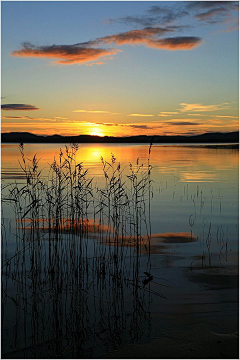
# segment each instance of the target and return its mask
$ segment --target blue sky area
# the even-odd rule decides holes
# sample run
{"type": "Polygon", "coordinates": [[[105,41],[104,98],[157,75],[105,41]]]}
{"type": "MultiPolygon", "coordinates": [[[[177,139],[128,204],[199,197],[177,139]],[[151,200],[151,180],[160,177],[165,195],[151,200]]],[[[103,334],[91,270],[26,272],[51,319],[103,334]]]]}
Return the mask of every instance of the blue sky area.
{"type": "Polygon", "coordinates": [[[99,135],[178,134],[194,134],[219,131],[224,132],[238,130],[238,52],[239,17],[238,2],[227,1],[153,2],[94,2],[90,1],[82,2],[2,1],[2,132],[17,131],[27,131],[38,134],[95,134],[99,135]]]}

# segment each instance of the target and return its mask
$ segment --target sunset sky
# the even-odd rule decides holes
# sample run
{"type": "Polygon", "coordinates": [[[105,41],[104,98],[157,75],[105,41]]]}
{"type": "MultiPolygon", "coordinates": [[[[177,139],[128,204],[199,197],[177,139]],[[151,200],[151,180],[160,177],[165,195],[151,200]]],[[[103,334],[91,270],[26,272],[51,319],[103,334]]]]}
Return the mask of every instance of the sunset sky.
{"type": "Polygon", "coordinates": [[[238,130],[238,88],[239,84],[238,73],[238,33],[239,21],[238,2],[226,1],[152,2],[148,1],[136,2],[94,2],[90,1],[82,2],[42,2],[2,1],[2,92],[2,132],[19,131],[26,131],[38,134],[49,134],[74,135],[85,134],[107,136],[195,134],[207,132],[225,132],[238,130]]]}

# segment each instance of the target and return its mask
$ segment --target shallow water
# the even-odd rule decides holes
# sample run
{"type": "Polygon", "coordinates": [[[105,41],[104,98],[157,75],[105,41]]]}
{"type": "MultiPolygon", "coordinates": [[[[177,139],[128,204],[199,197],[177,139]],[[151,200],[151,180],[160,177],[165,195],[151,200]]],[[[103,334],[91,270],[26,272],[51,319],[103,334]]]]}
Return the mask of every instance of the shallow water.
{"type": "MultiPolygon", "coordinates": [[[[2,315],[2,357],[19,358],[59,357],[70,358],[101,357],[125,343],[139,343],[166,336],[168,330],[174,328],[185,330],[195,324],[202,324],[219,333],[237,332],[238,325],[238,150],[201,146],[153,145],[149,158],[149,146],[141,144],[127,145],[117,144],[83,144],[77,154],[77,163],[83,162],[83,167],[89,170],[89,177],[94,177],[94,187],[102,187],[105,181],[102,168],[101,157],[110,163],[112,153],[123,169],[123,176],[129,175],[129,162],[136,168],[136,161],[146,169],[149,161],[152,166],[150,192],[146,194],[146,227],[141,227],[142,235],[139,254],[128,244],[122,243],[121,263],[115,263],[117,249],[103,239],[104,230],[91,229],[87,238],[83,238],[80,246],[74,233],[61,232],[61,242],[51,243],[48,232],[44,231],[39,235],[37,230],[27,226],[20,227],[14,220],[13,206],[3,201],[2,210],[2,252],[3,266],[6,259],[14,257],[2,271],[3,306],[2,315]],[[146,234],[151,233],[151,251],[149,257],[146,234]],[[54,250],[56,255],[54,267],[50,264],[54,250]],[[147,269],[154,278],[144,276],[147,269]],[[39,243],[35,254],[34,246],[39,243]],[[150,213],[148,206],[150,194],[150,213]]],[[[2,145],[2,182],[4,186],[13,181],[23,185],[26,181],[19,166],[20,155],[17,145],[2,145]]],[[[31,159],[36,152],[40,159],[39,166],[42,170],[42,176],[47,180],[49,165],[64,146],[60,144],[25,144],[25,156],[31,159]]],[[[6,187],[1,195],[8,198],[6,187]]]]}

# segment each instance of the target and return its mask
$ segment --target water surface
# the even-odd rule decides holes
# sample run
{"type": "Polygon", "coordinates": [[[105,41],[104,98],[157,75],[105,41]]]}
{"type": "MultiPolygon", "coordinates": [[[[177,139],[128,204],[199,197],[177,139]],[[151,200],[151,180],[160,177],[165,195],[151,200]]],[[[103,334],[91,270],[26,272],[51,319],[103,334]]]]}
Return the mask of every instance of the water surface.
{"type": "MultiPolygon", "coordinates": [[[[187,330],[190,326],[203,324],[217,333],[232,333],[238,330],[238,150],[226,148],[210,148],[203,145],[182,146],[174,145],[153,145],[149,156],[149,146],[142,144],[82,144],[77,152],[76,163],[82,163],[83,168],[89,170],[88,177],[93,177],[94,191],[105,185],[101,157],[111,163],[112,153],[116,159],[115,166],[120,162],[124,180],[131,173],[129,165],[135,169],[143,163],[142,170],[147,171],[148,163],[152,165],[150,189],[146,194],[140,229],[142,235],[138,251],[122,235],[121,255],[103,236],[110,230],[96,228],[92,225],[87,238],[83,237],[80,246],[74,233],[61,232],[61,241],[51,243],[46,230],[38,238],[29,219],[22,228],[15,221],[14,207],[3,201],[2,210],[2,240],[3,274],[2,349],[3,357],[60,357],[69,358],[100,357],[126,343],[141,343],[164,337],[170,329],[187,330]],[[33,259],[34,246],[38,242],[38,250],[33,259]],[[74,256],[81,253],[82,258],[73,261],[74,256]],[[152,242],[149,255],[148,238],[152,242]],[[144,274],[147,269],[151,277],[144,274]],[[51,255],[55,248],[56,256],[51,255]],[[116,264],[116,258],[122,259],[116,264]],[[56,262],[53,267],[52,258],[56,262]]],[[[20,153],[16,144],[2,145],[2,198],[8,198],[8,184],[15,182],[24,186],[26,180],[19,165],[20,153]]],[[[64,150],[65,144],[25,144],[25,156],[31,160],[36,152],[43,178],[47,180],[49,176],[49,166],[58,155],[60,146],[64,150]]],[[[89,225],[94,224],[94,219],[89,214],[89,225]]]]}

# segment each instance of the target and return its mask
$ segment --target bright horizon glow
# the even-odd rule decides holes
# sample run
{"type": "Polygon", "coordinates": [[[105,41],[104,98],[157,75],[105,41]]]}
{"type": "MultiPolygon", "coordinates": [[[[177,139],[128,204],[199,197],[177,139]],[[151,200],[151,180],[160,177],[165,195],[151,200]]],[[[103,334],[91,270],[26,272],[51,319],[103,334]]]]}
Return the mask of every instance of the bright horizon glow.
{"type": "Polygon", "coordinates": [[[94,136],[98,136],[103,137],[104,135],[103,131],[97,127],[90,130],[90,135],[94,136]]]}
{"type": "Polygon", "coordinates": [[[238,101],[238,2],[223,2],[220,7],[219,2],[208,2],[207,9],[205,3],[200,1],[156,2],[60,2],[12,2],[4,1],[2,8],[2,132],[28,132],[45,135],[57,134],[66,135],[87,134],[101,136],[163,135],[195,135],[207,132],[225,132],[238,131],[239,126],[238,101]],[[31,33],[27,24],[31,18],[31,33]]]}

